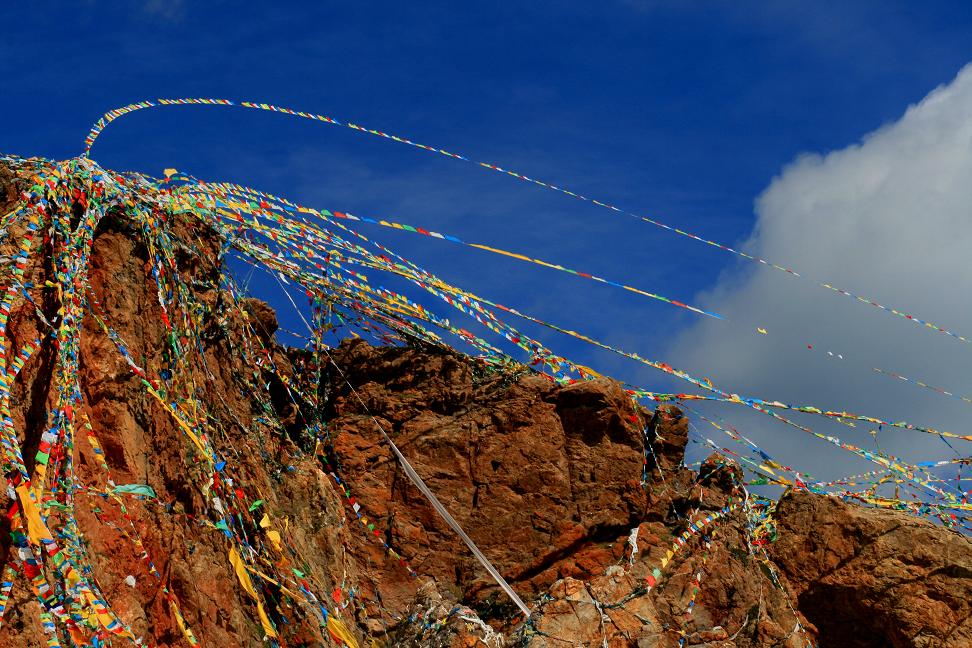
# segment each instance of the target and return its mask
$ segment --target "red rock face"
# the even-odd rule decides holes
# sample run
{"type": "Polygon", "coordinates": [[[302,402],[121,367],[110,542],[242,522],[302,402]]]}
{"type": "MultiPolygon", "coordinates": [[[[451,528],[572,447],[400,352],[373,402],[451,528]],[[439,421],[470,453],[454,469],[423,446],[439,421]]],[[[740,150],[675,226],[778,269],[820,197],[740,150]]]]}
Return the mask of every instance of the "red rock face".
{"type": "Polygon", "coordinates": [[[602,381],[558,389],[541,376],[523,376],[507,385],[492,377],[477,384],[471,364],[451,355],[432,356],[414,350],[376,349],[359,343],[341,348],[334,356],[339,366],[345,366],[367,410],[347,390],[336,384],[335,418],[329,422],[338,462],[373,515],[387,521],[386,532],[419,572],[453,588],[456,595],[496,595],[492,581],[470,559],[460,541],[406,479],[369,417],[373,414],[407,454],[432,489],[512,583],[528,595],[537,593],[561,576],[590,576],[615,559],[599,545],[629,531],[641,518],[647,502],[638,481],[643,463],[640,418],[617,383],[602,381]]]}
{"type": "Polygon", "coordinates": [[[967,538],[897,512],[861,508],[828,498],[795,493],[781,499],[777,515],[780,525],[780,539],[772,546],[771,554],[787,578],[801,610],[819,627],[822,645],[840,645],[854,648],[930,646],[972,646],[972,544],[967,538]]]}
{"type": "MultiPolygon", "coordinates": [[[[739,467],[714,454],[697,472],[682,467],[689,426],[674,406],[650,412],[634,404],[618,383],[605,379],[560,387],[527,369],[498,371],[463,355],[436,348],[377,348],[352,340],[333,350],[319,385],[301,385],[329,395],[321,413],[331,439],[322,461],[307,442],[306,425],[313,414],[255,359],[262,344],[286,380],[301,380],[292,368],[306,360],[306,353],[277,345],[275,313],[259,300],[234,301],[217,287],[213,236],[175,221],[172,233],[203,248],[203,255],[181,252],[178,270],[200,306],[203,352],[182,370],[191,373],[209,415],[220,421],[219,449],[233,464],[235,485],[258,495],[288,548],[272,566],[306,572],[347,622],[360,645],[423,647],[523,646],[793,648],[815,644],[831,646],[969,646],[970,554],[968,540],[909,518],[799,493],[783,499],[776,516],[780,537],[767,556],[751,549],[739,467]],[[528,623],[405,475],[377,429],[380,424],[462,527],[532,609],[528,623]]],[[[125,500],[126,509],[98,494],[78,494],[77,519],[96,576],[114,610],[138,633],[157,646],[188,646],[161,589],[175,593],[183,614],[203,646],[265,646],[252,600],[243,593],[227,558],[227,543],[209,524],[214,492],[223,499],[236,496],[228,484],[210,486],[171,415],[145,391],[93,317],[84,319],[80,350],[83,413],[103,447],[113,483],[150,485],[159,501],[125,500]],[[152,576],[134,538],[139,538],[160,576],[152,576]]],[[[165,332],[145,248],[121,215],[100,226],[91,252],[90,289],[104,318],[145,366],[165,366],[165,332]]],[[[13,421],[26,455],[33,456],[50,409],[54,351],[49,339],[25,367],[13,387],[13,421]]],[[[260,582],[285,646],[336,645],[299,600],[260,582]]],[[[46,641],[37,620],[40,609],[22,580],[14,590],[0,629],[0,646],[44,646],[46,641]]],[[[74,448],[79,483],[103,491],[108,477],[87,439],[77,438],[74,448]]],[[[19,300],[9,318],[13,349],[45,332],[32,304],[19,300]]],[[[10,174],[0,164],[0,207],[10,209],[17,197],[10,174]]],[[[42,285],[50,268],[40,259],[27,272],[34,285],[42,285]]],[[[0,558],[9,559],[8,521],[0,515],[0,558]]],[[[49,318],[57,306],[39,290],[35,300],[49,318]]],[[[270,543],[266,528],[247,528],[255,543],[270,543]]]]}
{"type": "MultiPolygon", "coordinates": [[[[603,379],[560,388],[537,374],[488,375],[472,361],[450,353],[398,348],[375,348],[355,340],[331,353],[344,378],[335,370],[331,376],[333,412],[328,426],[335,440],[335,461],[389,544],[410,560],[423,579],[430,577],[441,596],[465,603],[497,628],[532,645],[641,645],[676,646],[682,637],[697,644],[734,633],[738,646],[803,645],[813,629],[788,608],[786,595],[765,576],[756,558],[748,559],[742,514],[733,513],[704,552],[701,534],[692,533],[684,548],[666,567],[655,588],[646,593],[648,578],[689,523],[740,499],[738,469],[718,458],[704,464],[701,476],[682,467],[688,422],[676,408],[661,408],[653,414],[636,406],[616,382],[603,379]],[[383,427],[478,546],[524,599],[540,600],[529,626],[513,627],[516,611],[477,562],[403,474],[375,426],[383,427]],[[693,597],[698,571],[704,570],[705,589],[693,597]],[[638,552],[632,559],[631,530],[637,529],[638,552]],[[646,463],[644,429],[653,436],[646,463]],[[808,630],[790,636],[797,621],[808,630]],[[641,484],[642,469],[647,468],[648,484],[641,484]]],[[[356,550],[359,568],[387,608],[400,609],[414,596],[414,586],[390,560],[382,566],[379,553],[356,550]]],[[[404,646],[433,640],[408,622],[394,636],[404,646]]],[[[465,630],[453,628],[451,637],[459,642],[465,630]]]]}

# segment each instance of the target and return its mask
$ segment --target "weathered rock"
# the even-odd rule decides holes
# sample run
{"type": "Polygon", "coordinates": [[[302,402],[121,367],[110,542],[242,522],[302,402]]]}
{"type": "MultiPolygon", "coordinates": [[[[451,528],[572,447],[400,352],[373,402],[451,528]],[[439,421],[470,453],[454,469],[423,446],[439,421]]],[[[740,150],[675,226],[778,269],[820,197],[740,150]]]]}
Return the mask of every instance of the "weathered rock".
{"type": "MultiPolygon", "coordinates": [[[[385,532],[392,545],[411,558],[413,567],[463,596],[484,600],[497,596],[496,588],[453,533],[403,475],[370,417],[374,415],[445,505],[507,578],[527,596],[537,593],[561,576],[588,577],[602,572],[615,558],[609,546],[643,517],[647,501],[638,480],[644,459],[639,415],[616,382],[600,381],[560,388],[538,375],[525,375],[508,384],[496,376],[477,382],[473,364],[457,356],[408,349],[374,348],[359,342],[344,345],[333,354],[366,406],[335,381],[335,416],[329,423],[339,464],[370,513],[387,521],[385,532]]],[[[381,592],[386,601],[396,599],[394,588],[381,592]]]]}
{"type": "MultiPolygon", "coordinates": [[[[534,646],[569,641],[581,646],[634,645],[638,641],[677,646],[681,636],[708,637],[716,625],[737,634],[738,646],[785,644],[796,622],[808,625],[790,610],[785,597],[746,550],[743,519],[738,510],[711,544],[711,555],[703,567],[698,536],[668,565],[651,595],[644,594],[646,580],[691,520],[741,499],[739,468],[717,455],[704,462],[700,474],[682,467],[688,422],[678,409],[663,406],[653,414],[636,407],[617,383],[604,379],[562,387],[531,373],[513,376],[483,374],[474,362],[455,354],[403,348],[376,348],[352,340],[331,353],[336,367],[329,383],[334,399],[329,428],[335,439],[335,460],[385,541],[411,560],[418,573],[434,578],[439,589],[479,610],[483,618],[505,628],[517,612],[471,555],[403,474],[375,426],[380,424],[484,553],[524,598],[542,596],[531,626],[520,631],[534,646]],[[698,570],[707,572],[690,616],[686,612],[698,570]],[[630,536],[636,527],[639,552],[631,561],[630,536]],[[647,455],[642,430],[647,429],[652,442],[647,455]],[[649,483],[640,484],[644,467],[649,483]]],[[[386,609],[402,609],[415,591],[398,564],[384,558],[378,547],[356,542],[360,569],[367,572],[386,609]]]]}
{"type": "Polygon", "coordinates": [[[475,612],[453,600],[445,600],[437,590],[431,581],[427,581],[418,591],[415,599],[405,611],[403,622],[398,625],[389,636],[388,645],[403,648],[502,648],[506,643],[504,637],[480,619],[475,612]]]}
{"type": "Polygon", "coordinates": [[[12,171],[2,164],[0,164],[0,215],[4,215],[14,208],[18,201],[16,182],[16,178],[12,171]]]}
{"type": "Polygon", "coordinates": [[[967,538],[899,512],[863,508],[833,499],[794,492],[781,499],[777,513],[779,540],[770,548],[773,559],[785,575],[801,611],[819,628],[822,645],[855,648],[955,647],[972,645],[972,542],[967,538]]]}

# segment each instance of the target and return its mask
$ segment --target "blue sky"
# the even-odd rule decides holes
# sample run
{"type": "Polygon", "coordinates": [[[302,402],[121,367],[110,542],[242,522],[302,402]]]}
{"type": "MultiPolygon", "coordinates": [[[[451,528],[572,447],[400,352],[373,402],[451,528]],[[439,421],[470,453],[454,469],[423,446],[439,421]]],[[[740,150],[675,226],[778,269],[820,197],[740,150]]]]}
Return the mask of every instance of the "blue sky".
{"type": "MultiPolygon", "coordinates": [[[[755,225],[754,201],[800,153],[841,149],[901,115],[972,60],[972,5],[964,2],[680,2],[656,1],[489,3],[249,3],[154,1],[139,3],[41,2],[0,9],[0,152],[61,158],[80,154],[86,130],[105,110],[147,98],[201,96],[254,100],[327,114],[499,164],[724,242],[749,240],[755,225]]],[[[729,255],[643,224],[467,165],[342,129],[253,111],[182,106],[133,114],[108,127],[92,154],[103,166],[153,173],[172,166],[205,179],[234,181],[317,206],[406,222],[570,265],[688,302],[710,292],[736,265],[729,255]]],[[[655,358],[675,363],[676,343],[695,318],[672,307],[540,269],[425,239],[361,228],[454,284],[655,358]]],[[[540,334],[556,351],[646,386],[660,386],[657,376],[550,334],[540,334]]]]}

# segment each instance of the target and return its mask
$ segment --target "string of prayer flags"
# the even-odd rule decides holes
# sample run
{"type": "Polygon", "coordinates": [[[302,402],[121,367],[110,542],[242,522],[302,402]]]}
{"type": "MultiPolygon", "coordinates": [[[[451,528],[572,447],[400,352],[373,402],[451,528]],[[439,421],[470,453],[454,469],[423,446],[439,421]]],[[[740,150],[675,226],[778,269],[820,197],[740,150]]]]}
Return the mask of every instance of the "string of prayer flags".
{"type": "Polygon", "coordinates": [[[970,343],[972,339],[954,332],[914,315],[880,303],[875,300],[835,286],[825,281],[814,279],[787,266],[778,264],[665,223],[659,220],[623,209],[613,205],[487,162],[476,162],[468,157],[377,130],[363,127],[350,122],[342,122],[326,116],[263,103],[206,98],[182,98],[140,102],[109,111],[93,125],[85,140],[84,157],[88,157],[97,138],[108,124],[120,117],[131,112],[158,106],[186,105],[233,106],[280,113],[340,126],[418,148],[454,159],[475,164],[481,167],[570,197],[622,215],[632,217],[672,233],[711,246],[752,262],[783,272],[793,277],[804,278],[825,289],[896,316],[920,326],[949,336],[959,341],[970,343]]]}

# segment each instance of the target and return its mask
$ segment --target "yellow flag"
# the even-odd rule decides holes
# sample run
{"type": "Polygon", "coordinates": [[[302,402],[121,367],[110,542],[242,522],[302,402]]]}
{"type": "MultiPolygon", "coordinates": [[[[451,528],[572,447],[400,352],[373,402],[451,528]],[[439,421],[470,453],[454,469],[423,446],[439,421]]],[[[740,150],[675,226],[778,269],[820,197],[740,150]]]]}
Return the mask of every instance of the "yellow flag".
{"type": "Polygon", "coordinates": [[[264,632],[267,637],[276,638],[277,634],[272,624],[267,616],[261,603],[257,600],[257,607],[258,613],[264,632]]]}
{"type": "Polygon", "coordinates": [[[176,602],[174,595],[170,594],[169,603],[171,609],[179,627],[190,646],[198,646],[200,645],[184,618],[176,602]]]}
{"type": "Polygon", "coordinates": [[[18,493],[22,509],[27,522],[28,534],[32,542],[37,545],[41,545],[44,540],[53,542],[52,536],[43,521],[26,485],[21,485],[16,488],[16,492],[18,493]]]}
{"type": "Polygon", "coordinates": [[[350,648],[359,648],[356,640],[342,621],[332,614],[328,618],[328,629],[332,636],[342,642],[350,648]]]}
{"type": "Polygon", "coordinates": [[[259,617],[265,633],[268,637],[275,638],[277,634],[264,609],[241,557],[235,547],[230,547],[229,554],[229,559],[235,570],[242,587],[256,602],[259,617]]]}
{"type": "Polygon", "coordinates": [[[231,564],[235,570],[241,585],[248,594],[255,599],[259,598],[254,588],[250,577],[246,569],[242,559],[235,547],[231,547],[229,551],[229,559],[231,564]]]}

